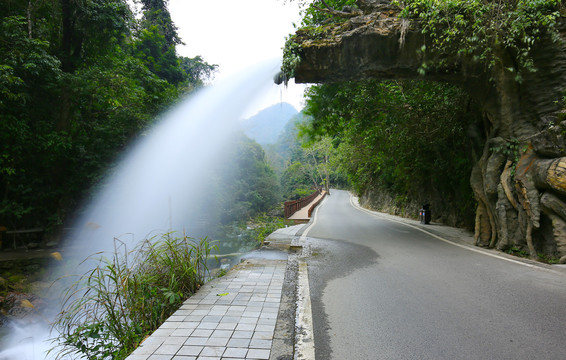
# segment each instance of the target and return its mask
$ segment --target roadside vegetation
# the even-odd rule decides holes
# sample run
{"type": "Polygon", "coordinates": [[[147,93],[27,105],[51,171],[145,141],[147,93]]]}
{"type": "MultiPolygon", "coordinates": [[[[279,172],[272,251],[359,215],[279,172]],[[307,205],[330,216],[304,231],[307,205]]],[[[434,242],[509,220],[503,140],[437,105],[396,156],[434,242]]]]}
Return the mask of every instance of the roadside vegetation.
{"type": "Polygon", "coordinates": [[[157,115],[173,104],[181,97],[206,83],[215,73],[217,66],[209,64],[199,56],[188,58],[177,55],[176,48],[181,42],[167,8],[167,1],[136,0],[140,11],[137,15],[128,0],[56,1],[28,0],[6,0],[0,13],[0,133],[0,226],[10,230],[42,228],[48,237],[54,237],[70,216],[90,194],[91,189],[111,169],[118,155],[153,122],[157,115]]]}
{"type": "MultiPolygon", "coordinates": [[[[191,295],[208,279],[211,256],[215,246],[206,239],[197,240],[171,233],[161,235],[157,238],[149,239],[141,243],[133,250],[129,251],[119,243],[116,243],[116,251],[111,254],[96,255],[84,261],[98,263],[94,268],[79,276],[63,295],[63,310],[52,325],[57,334],[57,358],[63,358],[67,355],[77,356],[88,359],[124,359],[149,335],[154,331],[191,295]]],[[[67,281],[75,277],[66,276],[60,281],[67,281]]]]}
{"type": "MultiPolygon", "coordinates": [[[[90,199],[101,179],[114,171],[117,157],[150,127],[158,115],[212,79],[217,68],[199,56],[192,58],[179,56],[175,49],[182,43],[167,8],[168,1],[141,0],[133,2],[124,0],[60,1],[53,2],[38,0],[25,1],[7,0],[0,15],[0,172],[0,231],[39,228],[45,231],[44,242],[57,243],[62,229],[81,206],[90,199]]],[[[223,166],[214,168],[210,183],[213,193],[202,206],[207,209],[206,225],[213,224],[203,231],[202,241],[175,234],[166,234],[146,241],[131,253],[119,245],[116,254],[104,254],[95,270],[81,275],[67,296],[67,302],[56,324],[66,352],[85,355],[89,358],[123,358],[206,280],[216,262],[213,258],[228,242],[232,252],[244,252],[259,247],[267,234],[285,225],[279,205],[282,200],[278,178],[266,160],[264,151],[257,143],[242,135],[234,138],[235,146],[223,166]]],[[[0,272],[0,322],[4,323],[24,317],[37,315],[53,301],[46,294],[48,272],[46,259],[9,262],[0,272]]],[[[11,247],[4,236],[0,247],[4,250],[11,247]]],[[[69,268],[64,257],[57,267],[69,268]]]]}
{"type": "MultiPolygon", "coordinates": [[[[331,138],[338,158],[337,167],[348,179],[353,190],[375,208],[410,217],[417,216],[419,207],[426,203],[430,204],[435,221],[473,229],[476,204],[469,182],[472,165],[481,157],[485,134],[481,130],[481,116],[472,100],[459,89],[449,84],[424,81],[377,81],[368,79],[362,81],[327,84],[312,86],[308,92],[305,113],[313,119],[302,131],[313,139],[331,138]]],[[[489,74],[508,73],[520,84],[525,74],[537,71],[532,54],[540,42],[558,39],[557,22],[564,10],[563,2],[556,0],[532,1],[516,1],[404,0],[390,2],[402,9],[399,17],[417,22],[427,36],[427,44],[414,54],[423,61],[419,74],[441,71],[466,64],[479,73],[489,74]],[[512,56],[514,66],[503,65],[510,63],[502,56],[512,56]]],[[[305,2],[298,0],[305,6],[300,27],[313,40],[325,38],[328,28],[359,13],[355,2],[343,0],[305,2]]],[[[283,70],[289,78],[300,59],[300,46],[294,42],[295,35],[290,35],[284,50],[283,70]]]]}

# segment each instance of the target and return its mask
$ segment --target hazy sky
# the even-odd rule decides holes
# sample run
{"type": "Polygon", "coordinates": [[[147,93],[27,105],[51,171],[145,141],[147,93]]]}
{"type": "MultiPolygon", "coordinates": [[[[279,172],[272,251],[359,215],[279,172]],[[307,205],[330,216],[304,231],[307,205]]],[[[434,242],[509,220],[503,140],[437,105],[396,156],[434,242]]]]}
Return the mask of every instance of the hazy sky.
{"type": "MultiPolygon", "coordinates": [[[[208,63],[220,65],[220,70],[216,76],[216,82],[227,76],[264,60],[282,57],[282,49],[286,37],[295,31],[293,24],[301,22],[297,2],[287,3],[281,0],[169,0],[169,8],[173,21],[177,25],[179,34],[185,45],[178,47],[178,53],[183,56],[192,57],[200,54],[208,63]]],[[[258,111],[268,106],[282,101],[290,103],[301,111],[303,104],[302,96],[305,86],[292,84],[286,89],[282,86],[274,86],[261,100],[256,106],[258,111]]]]}

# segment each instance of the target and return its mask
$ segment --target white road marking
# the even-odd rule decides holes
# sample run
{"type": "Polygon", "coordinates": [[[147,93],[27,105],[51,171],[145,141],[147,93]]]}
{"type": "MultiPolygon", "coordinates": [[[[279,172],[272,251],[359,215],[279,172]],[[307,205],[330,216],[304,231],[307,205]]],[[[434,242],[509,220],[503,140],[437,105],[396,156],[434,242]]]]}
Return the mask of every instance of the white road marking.
{"type": "Polygon", "coordinates": [[[407,226],[427,234],[428,235],[444,242],[470,251],[500,259],[513,263],[536,269],[555,273],[559,274],[563,274],[563,272],[558,271],[534,264],[532,264],[508,258],[495,253],[490,252],[483,249],[459,244],[441,237],[426,230],[408,223],[390,218],[382,215],[378,212],[373,211],[363,208],[358,204],[354,202],[354,196],[350,192],[350,203],[354,208],[366,213],[377,218],[394,222],[407,226]]]}

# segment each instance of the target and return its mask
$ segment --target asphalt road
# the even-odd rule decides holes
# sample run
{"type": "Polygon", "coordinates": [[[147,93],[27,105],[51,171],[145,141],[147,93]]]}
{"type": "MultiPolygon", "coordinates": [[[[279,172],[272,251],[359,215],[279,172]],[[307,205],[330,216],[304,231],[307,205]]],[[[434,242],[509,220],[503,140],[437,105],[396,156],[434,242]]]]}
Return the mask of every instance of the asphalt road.
{"type": "Polygon", "coordinates": [[[470,251],[441,241],[410,227],[373,216],[351,206],[349,193],[334,190],[318,209],[315,223],[309,230],[305,245],[311,256],[307,257],[317,360],[398,359],[566,359],[566,274],[529,267],[470,251]]]}

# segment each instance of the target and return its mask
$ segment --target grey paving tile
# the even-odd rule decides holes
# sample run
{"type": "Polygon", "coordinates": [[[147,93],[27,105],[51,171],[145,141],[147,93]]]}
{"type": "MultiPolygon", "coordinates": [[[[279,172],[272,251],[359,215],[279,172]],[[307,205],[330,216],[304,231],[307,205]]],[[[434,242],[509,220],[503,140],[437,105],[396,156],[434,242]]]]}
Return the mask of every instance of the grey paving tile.
{"type": "Polygon", "coordinates": [[[220,305],[216,305],[211,309],[211,315],[213,314],[212,312],[215,311],[226,311],[230,309],[230,306],[220,305]]]}
{"type": "Polygon", "coordinates": [[[228,305],[232,304],[232,300],[228,298],[223,298],[218,300],[217,299],[216,304],[228,305]]]}
{"type": "Polygon", "coordinates": [[[221,320],[223,316],[221,315],[207,315],[209,316],[205,316],[202,320],[203,323],[219,323],[221,320]]]}
{"type": "Polygon", "coordinates": [[[208,338],[212,334],[213,330],[209,329],[196,329],[191,335],[194,337],[206,337],[208,338]]]}
{"type": "Polygon", "coordinates": [[[197,305],[193,303],[189,303],[189,300],[192,298],[188,298],[190,299],[186,300],[180,308],[180,309],[187,310],[192,310],[196,308],[197,306],[197,305]]]}
{"type": "Polygon", "coordinates": [[[216,328],[218,325],[219,321],[215,321],[211,322],[202,322],[197,326],[197,330],[205,329],[212,330],[216,329],[216,328]]]}
{"type": "Polygon", "coordinates": [[[254,330],[256,325],[254,324],[249,324],[239,323],[236,328],[236,331],[252,331],[254,330]]]}
{"type": "Polygon", "coordinates": [[[185,341],[184,345],[189,346],[204,346],[208,340],[208,337],[190,337],[185,341]]]}
{"type": "Polygon", "coordinates": [[[172,360],[195,360],[198,358],[194,356],[193,356],[175,355],[172,360]]]}
{"type": "Polygon", "coordinates": [[[166,337],[171,335],[171,333],[176,329],[158,328],[157,330],[152,333],[151,337],[166,337]]]}
{"type": "Polygon", "coordinates": [[[182,346],[181,344],[171,344],[173,345],[162,344],[154,353],[154,354],[163,355],[175,355],[179,350],[182,346]]]}
{"type": "Polygon", "coordinates": [[[204,309],[198,308],[194,310],[189,315],[197,316],[200,315],[204,316],[208,315],[208,314],[210,310],[208,309],[204,309]]]}
{"type": "Polygon", "coordinates": [[[268,301],[264,303],[263,309],[270,308],[276,308],[278,309],[280,305],[280,301],[276,301],[272,302],[270,301],[268,301]]]}
{"type": "Polygon", "coordinates": [[[238,317],[242,316],[245,311],[246,310],[228,310],[225,315],[226,316],[238,317]]]}
{"type": "Polygon", "coordinates": [[[258,304],[253,305],[249,303],[247,303],[251,305],[249,305],[247,306],[245,311],[250,312],[250,311],[255,312],[261,312],[261,311],[263,308],[263,303],[260,304],[262,305],[256,305],[258,304]]]}
{"type": "Polygon", "coordinates": [[[199,322],[195,322],[185,321],[181,323],[180,323],[178,327],[179,329],[183,328],[184,329],[194,329],[201,323],[199,322]]]}
{"type": "Polygon", "coordinates": [[[250,339],[253,337],[253,331],[234,331],[232,338],[235,339],[241,338],[250,339]]]}
{"type": "Polygon", "coordinates": [[[212,333],[211,337],[229,338],[232,336],[233,332],[233,330],[223,330],[217,329],[212,333]]]}
{"type": "Polygon", "coordinates": [[[217,299],[205,299],[201,301],[200,304],[212,304],[210,305],[217,304],[215,303],[219,300],[217,299]]]}
{"type": "Polygon", "coordinates": [[[252,339],[250,342],[249,346],[250,348],[263,349],[271,349],[272,345],[272,340],[266,340],[256,339],[252,339]]]}
{"type": "Polygon", "coordinates": [[[204,348],[204,346],[200,346],[186,345],[187,346],[182,346],[177,353],[177,355],[182,356],[197,356],[201,353],[204,348]]]}
{"type": "Polygon", "coordinates": [[[240,321],[240,323],[247,324],[257,324],[257,323],[259,319],[256,317],[242,317],[240,321]]]}
{"type": "Polygon", "coordinates": [[[204,317],[204,315],[190,315],[185,318],[185,321],[192,322],[201,322],[204,317]]]}
{"type": "Polygon", "coordinates": [[[231,303],[233,305],[244,305],[244,306],[248,304],[249,303],[245,300],[236,300],[231,303]]]}
{"type": "Polygon", "coordinates": [[[269,312],[273,313],[277,313],[278,311],[278,307],[268,307],[264,306],[263,310],[262,308],[262,313],[269,312]]]}
{"type": "Polygon", "coordinates": [[[269,359],[270,351],[271,350],[261,349],[249,349],[248,353],[247,354],[246,359],[259,359],[263,360],[265,359],[269,359]]]}
{"type": "Polygon", "coordinates": [[[231,311],[244,311],[246,310],[246,306],[242,306],[232,305],[234,306],[229,306],[228,310],[231,311]]]}
{"type": "Polygon", "coordinates": [[[220,347],[220,346],[225,347],[227,344],[229,340],[229,338],[214,337],[210,337],[207,341],[205,345],[205,346],[220,347]]]}
{"type": "Polygon", "coordinates": [[[150,355],[140,355],[132,354],[126,359],[131,360],[147,360],[150,355]]]}
{"type": "Polygon", "coordinates": [[[161,342],[160,344],[146,345],[143,344],[139,347],[132,353],[135,355],[144,355],[148,356],[154,353],[155,350],[160,346],[161,346],[161,342]]]}
{"type": "Polygon", "coordinates": [[[250,338],[231,338],[228,343],[227,346],[230,347],[240,347],[245,348],[247,349],[251,341],[250,338]]]}
{"type": "Polygon", "coordinates": [[[178,328],[172,332],[170,336],[177,337],[187,337],[191,335],[194,331],[194,329],[190,328],[178,328]]]}
{"type": "Polygon", "coordinates": [[[277,318],[277,312],[269,313],[271,312],[262,312],[260,318],[266,319],[267,318],[277,318]]]}
{"type": "Polygon", "coordinates": [[[260,325],[271,325],[275,326],[276,324],[277,319],[275,318],[268,319],[264,318],[259,318],[257,324],[260,325]]]}
{"type": "Polygon", "coordinates": [[[248,317],[259,318],[261,314],[261,312],[257,311],[247,311],[242,314],[242,317],[248,317]]]}
{"type": "Polygon", "coordinates": [[[174,314],[174,315],[183,316],[187,316],[191,314],[192,310],[185,309],[179,308],[174,314]]]}
{"type": "Polygon", "coordinates": [[[264,302],[256,301],[250,301],[249,300],[248,305],[251,306],[263,307],[264,302]]]}
{"type": "Polygon", "coordinates": [[[201,299],[194,297],[194,294],[193,296],[186,300],[184,304],[186,306],[191,306],[198,305],[201,299]]]}
{"type": "Polygon", "coordinates": [[[201,352],[199,356],[199,358],[210,356],[208,357],[221,357],[224,352],[227,349],[224,347],[210,347],[206,346],[201,352]]]}
{"type": "Polygon", "coordinates": [[[165,345],[182,345],[185,343],[186,339],[185,337],[177,337],[171,336],[173,337],[169,337],[162,343],[165,345]]]}
{"type": "Polygon", "coordinates": [[[273,339],[273,332],[269,332],[257,331],[253,333],[252,339],[271,340],[273,339]]]}
{"type": "Polygon", "coordinates": [[[216,329],[219,330],[235,330],[236,326],[237,326],[237,322],[232,323],[228,322],[223,322],[219,323],[216,329]]]}
{"type": "Polygon", "coordinates": [[[158,328],[163,329],[175,329],[182,323],[180,322],[176,322],[166,321],[158,328]]]}
{"type": "Polygon", "coordinates": [[[223,358],[243,358],[247,355],[248,349],[246,348],[237,348],[227,347],[223,355],[223,358]]]}
{"type": "Polygon", "coordinates": [[[171,360],[173,357],[173,355],[167,355],[155,354],[148,357],[148,360],[171,360]]]}
{"type": "Polygon", "coordinates": [[[271,332],[273,333],[275,329],[275,326],[273,325],[257,325],[255,329],[256,332],[271,332]]]}
{"type": "Polygon", "coordinates": [[[223,323],[239,323],[241,318],[240,316],[224,316],[220,322],[223,323]]]}

